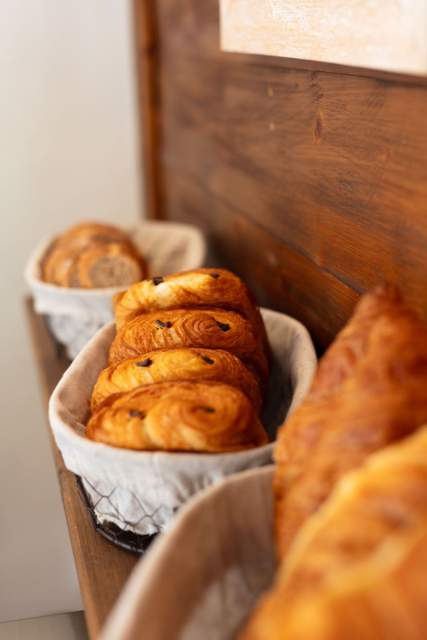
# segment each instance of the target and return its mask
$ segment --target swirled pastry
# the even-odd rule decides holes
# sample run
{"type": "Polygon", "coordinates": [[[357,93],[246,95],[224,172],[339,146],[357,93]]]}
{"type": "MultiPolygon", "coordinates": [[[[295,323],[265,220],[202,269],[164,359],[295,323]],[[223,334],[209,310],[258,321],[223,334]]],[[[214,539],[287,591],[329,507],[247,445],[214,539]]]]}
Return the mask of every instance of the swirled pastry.
{"type": "Polygon", "coordinates": [[[368,458],[361,468],[346,475],[338,484],[328,500],[305,524],[290,549],[288,559],[279,570],[273,590],[263,599],[242,639],[247,640],[402,640],[421,640],[426,636],[427,622],[425,578],[427,570],[427,426],[398,444],[386,448],[368,458]]]}
{"type": "Polygon", "coordinates": [[[92,288],[129,285],[145,276],[147,272],[145,262],[125,233],[116,227],[95,223],[82,223],[63,234],[53,243],[42,260],[41,268],[43,280],[64,287],[92,288]]]}
{"type": "Polygon", "coordinates": [[[141,450],[157,450],[207,452],[213,453],[237,451],[266,444],[268,439],[251,402],[243,392],[233,386],[212,382],[177,382],[173,383],[162,383],[141,387],[122,396],[112,402],[111,406],[106,405],[93,415],[87,426],[87,437],[113,446],[141,450]]]}
{"type": "Polygon", "coordinates": [[[321,365],[312,390],[280,431],[275,454],[277,465],[274,479],[277,540],[280,554],[283,558],[307,518],[316,511],[327,498],[337,481],[348,471],[361,465],[369,454],[410,433],[427,421],[427,328],[404,305],[393,291],[381,289],[362,300],[352,320],[325,357],[326,366],[321,365]]]}
{"type": "Polygon", "coordinates": [[[264,380],[268,373],[268,366],[260,338],[251,322],[234,312],[219,309],[185,310],[158,311],[137,316],[119,329],[110,349],[110,364],[114,364],[123,360],[136,357],[151,351],[181,347],[212,348],[226,350],[240,358],[244,362],[252,365],[264,380]]]}
{"type": "Polygon", "coordinates": [[[91,402],[91,410],[95,411],[109,396],[119,393],[127,392],[139,386],[161,382],[192,381],[212,380],[228,384],[240,388],[252,402],[258,413],[261,406],[261,395],[259,382],[253,372],[249,369],[234,355],[224,350],[185,348],[178,349],[162,349],[146,353],[139,357],[122,361],[103,370],[100,374],[93,390],[91,402]]]}
{"type": "Polygon", "coordinates": [[[174,274],[160,278],[155,278],[137,283],[121,294],[116,297],[115,310],[117,326],[119,327],[141,313],[163,310],[208,307],[212,308],[219,307],[226,310],[231,310],[239,313],[252,322],[259,332],[264,336],[264,331],[262,319],[251,294],[246,286],[236,275],[225,269],[202,268],[195,270],[174,274]]]}

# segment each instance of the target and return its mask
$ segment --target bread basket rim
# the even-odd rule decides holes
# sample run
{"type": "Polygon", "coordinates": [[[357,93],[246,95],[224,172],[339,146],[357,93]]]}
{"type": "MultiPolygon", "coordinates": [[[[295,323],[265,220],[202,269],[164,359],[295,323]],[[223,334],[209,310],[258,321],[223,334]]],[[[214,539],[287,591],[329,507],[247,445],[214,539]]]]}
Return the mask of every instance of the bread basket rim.
{"type": "Polygon", "coordinates": [[[188,525],[198,518],[194,517],[205,505],[210,503],[217,495],[228,492],[232,486],[239,488],[249,483],[260,482],[271,484],[272,482],[275,465],[271,464],[262,467],[258,467],[238,472],[225,478],[221,482],[202,489],[183,506],[175,517],[170,529],[163,533],[161,537],[154,542],[144,559],[140,561],[129,579],[112,610],[101,633],[100,640],[110,640],[132,636],[138,624],[139,617],[137,613],[139,606],[148,594],[159,567],[162,569],[162,559],[169,550],[178,548],[177,544],[182,535],[182,531],[188,529],[188,525]]]}
{"type": "MultiPolygon", "coordinates": [[[[24,275],[26,283],[32,290],[37,289],[56,293],[54,294],[67,297],[71,296],[94,297],[110,298],[116,294],[122,292],[128,286],[120,286],[100,288],[94,288],[64,287],[43,281],[40,277],[39,273],[40,263],[42,258],[50,245],[60,233],[58,233],[48,239],[40,241],[36,247],[32,252],[25,266],[24,275]]],[[[117,225],[116,226],[128,232],[132,232],[135,228],[142,227],[150,227],[153,229],[167,229],[171,231],[173,227],[178,228],[192,236],[191,243],[198,243],[201,257],[206,254],[206,243],[204,237],[203,232],[195,226],[190,224],[176,222],[143,220],[132,225],[123,226],[117,225]]],[[[203,263],[202,257],[199,263],[203,263]]]]}
{"type": "MultiPolygon", "coordinates": [[[[219,453],[153,451],[139,451],[115,447],[102,443],[92,441],[79,434],[72,425],[78,426],[82,432],[85,426],[67,411],[61,410],[61,397],[63,390],[80,371],[88,353],[96,348],[114,328],[114,322],[110,322],[98,331],[78,355],[60,379],[49,400],[49,421],[58,446],[61,450],[62,441],[66,441],[73,446],[75,453],[92,453],[115,462],[124,461],[128,463],[137,463],[144,459],[167,460],[174,459],[184,463],[188,460],[195,460],[214,461],[219,455],[226,459],[240,460],[248,456],[267,454],[274,448],[274,441],[262,446],[235,452],[219,453]],[[65,419],[63,413],[67,414],[65,419]]],[[[261,308],[261,312],[264,318],[271,316],[281,316],[293,330],[297,334],[301,337],[307,358],[308,376],[312,379],[317,364],[317,360],[313,345],[308,330],[297,320],[285,314],[271,309],[261,308]]],[[[290,408],[291,410],[295,399],[299,400],[294,391],[290,408]]],[[[88,390],[88,400],[91,395],[88,390]]]]}

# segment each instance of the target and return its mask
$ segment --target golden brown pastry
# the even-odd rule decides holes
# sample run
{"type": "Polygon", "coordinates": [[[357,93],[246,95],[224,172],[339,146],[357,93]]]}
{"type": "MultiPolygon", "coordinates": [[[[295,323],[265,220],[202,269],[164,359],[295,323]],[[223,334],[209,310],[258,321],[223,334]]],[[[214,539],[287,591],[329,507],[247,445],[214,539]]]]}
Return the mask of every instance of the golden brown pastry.
{"type": "Polygon", "coordinates": [[[58,242],[72,246],[82,248],[94,241],[111,242],[119,242],[130,243],[129,235],[121,229],[112,225],[94,222],[83,222],[72,227],[58,237],[58,242]]]}
{"type": "Polygon", "coordinates": [[[276,533],[280,557],[284,557],[297,534],[309,516],[315,512],[328,497],[336,482],[348,471],[361,465],[369,454],[410,433],[427,421],[427,328],[404,305],[393,290],[381,289],[366,296],[361,302],[354,316],[325,357],[325,365],[321,364],[312,391],[280,430],[275,455],[277,464],[274,482],[276,519],[276,533]]]}
{"type": "Polygon", "coordinates": [[[234,355],[224,350],[185,348],[177,349],[162,349],[148,352],[139,357],[122,361],[103,370],[100,374],[93,390],[90,408],[93,412],[111,395],[130,391],[139,386],[161,382],[192,381],[212,380],[228,384],[240,388],[249,398],[258,413],[261,406],[261,395],[259,382],[253,372],[249,369],[234,355]]]}
{"type": "Polygon", "coordinates": [[[205,452],[214,453],[235,451],[266,444],[268,439],[251,402],[243,392],[236,388],[225,384],[210,382],[176,382],[174,383],[160,383],[142,387],[125,394],[102,408],[92,416],[87,427],[87,438],[113,446],[141,450],[159,450],[205,452]]]}
{"type": "Polygon", "coordinates": [[[361,468],[346,475],[339,483],[325,504],[305,524],[290,549],[288,558],[279,570],[273,589],[261,602],[242,638],[246,640],[388,640],[420,640],[425,637],[427,626],[427,592],[425,586],[427,567],[427,426],[410,437],[371,456],[361,468]]]}
{"type": "Polygon", "coordinates": [[[115,307],[116,321],[119,328],[126,322],[142,313],[164,310],[207,307],[212,308],[219,307],[223,309],[237,312],[253,322],[258,331],[264,336],[264,331],[262,319],[251,294],[246,286],[236,275],[225,269],[207,268],[199,269],[146,280],[138,283],[116,297],[115,307]]]}
{"type": "Polygon", "coordinates": [[[59,236],[46,253],[41,263],[42,278],[47,282],[65,287],[94,288],[117,286],[127,286],[146,276],[147,272],[145,262],[124,231],[112,226],[95,223],[82,223],[59,236]]]}
{"type": "Polygon", "coordinates": [[[180,310],[158,311],[137,316],[119,329],[110,349],[110,364],[114,364],[123,360],[136,357],[149,351],[183,347],[224,349],[237,356],[244,362],[252,365],[264,381],[268,373],[268,366],[260,338],[256,333],[253,324],[235,312],[217,309],[180,310]]]}
{"type": "Polygon", "coordinates": [[[402,299],[397,289],[390,285],[381,285],[371,292],[363,296],[358,303],[351,319],[339,333],[327,351],[321,359],[310,392],[310,397],[324,393],[332,393],[353,371],[360,357],[364,355],[369,344],[370,329],[374,328],[378,319],[388,314],[395,316],[396,310],[400,309],[406,313],[406,309],[402,306],[402,299]]]}
{"type": "Polygon", "coordinates": [[[49,251],[42,264],[42,276],[44,281],[53,284],[64,287],[69,287],[72,279],[71,273],[72,271],[79,253],[80,249],[75,248],[65,245],[58,244],[49,251]]]}

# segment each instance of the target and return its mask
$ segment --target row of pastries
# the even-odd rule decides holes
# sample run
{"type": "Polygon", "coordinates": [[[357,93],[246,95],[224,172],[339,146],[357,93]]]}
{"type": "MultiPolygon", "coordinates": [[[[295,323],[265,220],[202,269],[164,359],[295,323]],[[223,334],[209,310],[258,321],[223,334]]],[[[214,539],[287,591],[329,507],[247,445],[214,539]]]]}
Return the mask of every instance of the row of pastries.
{"type": "MultiPolygon", "coordinates": [[[[420,640],[427,634],[427,617],[424,613],[427,555],[427,328],[405,305],[393,287],[381,287],[363,297],[350,320],[322,358],[310,390],[302,403],[280,429],[275,449],[274,512],[277,570],[273,586],[262,598],[238,636],[243,640],[354,640],[420,640]]],[[[98,442],[133,450],[211,453],[233,452],[264,445],[269,441],[260,417],[269,377],[269,346],[262,317],[249,290],[239,278],[225,269],[202,269],[147,279],[147,266],[127,236],[112,227],[89,223],[76,227],[54,241],[42,264],[44,280],[63,286],[93,287],[127,283],[131,287],[115,297],[116,333],[109,350],[107,367],[101,371],[92,391],[86,437],[98,442]]]]}
{"type": "Polygon", "coordinates": [[[261,315],[248,289],[238,277],[225,269],[199,269],[163,277],[156,277],[135,284],[115,298],[116,335],[110,347],[108,367],[101,372],[92,392],[91,413],[86,432],[87,438],[114,446],[142,450],[190,451],[207,453],[232,452],[266,444],[269,440],[259,417],[269,372],[266,334],[261,315]]]}
{"type": "Polygon", "coordinates": [[[240,636],[242,640],[418,640],[427,637],[427,591],[425,581],[427,567],[427,328],[406,306],[393,288],[383,287],[363,297],[350,321],[321,360],[312,388],[302,404],[280,429],[275,454],[274,494],[275,514],[275,531],[278,565],[273,587],[261,600],[240,636]]]}

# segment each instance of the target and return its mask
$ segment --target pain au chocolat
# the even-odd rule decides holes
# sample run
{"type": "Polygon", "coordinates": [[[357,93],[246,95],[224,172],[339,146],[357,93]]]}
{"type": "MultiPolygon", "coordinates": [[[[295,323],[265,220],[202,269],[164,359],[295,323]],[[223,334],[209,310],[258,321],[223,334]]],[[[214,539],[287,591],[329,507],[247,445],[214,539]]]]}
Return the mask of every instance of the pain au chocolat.
{"type": "Polygon", "coordinates": [[[91,406],[92,413],[108,398],[113,395],[130,391],[139,386],[163,382],[212,380],[232,385],[242,390],[252,402],[258,413],[261,406],[261,394],[259,381],[253,372],[247,367],[233,354],[220,349],[172,348],[148,352],[138,357],[125,360],[108,367],[101,372],[92,393],[91,406]]]}
{"type": "Polygon", "coordinates": [[[125,324],[119,329],[110,349],[110,364],[114,364],[123,360],[137,357],[150,351],[182,347],[222,349],[230,352],[254,368],[264,382],[268,374],[268,365],[261,338],[252,323],[238,313],[217,308],[207,309],[181,309],[151,312],[137,316],[125,324]]]}
{"type": "Polygon", "coordinates": [[[143,281],[135,284],[122,294],[117,295],[115,303],[115,314],[118,328],[139,314],[147,312],[189,308],[193,309],[207,307],[235,311],[253,323],[257,331],[264,337],[264,329],[262,320],[251,293],[238,276],[225,269],[202,268],[143,281]]]}
{"type": "Polygon", "coordinates": [[[280,430],[275,452],[276,468],[274,481],[276,534],[280,558],[284,558],[302,526],[328,497],[336,482],[347,472],[361,465],[369,454],[409,434],[427,421],[427,328],[403,303],[395,291],[389,288],[382,288],[367,295],[363,298],[349,324],[339,336],[321,363],[311,391],[304,401],[280,430]]]}
{"type": "Polygon", "coordinates": [[[243,392],[232,386],[214,382],[164,382],[137,388],[108,403],[93,415],[87,426],[87,438],[113,446],[139,450],[155,451],[159,450],[216,453],[232,452],[266,444],[268,439],[251,402],[243,392]]]}
{"type": "Polygon", "coordinates": [[[370,456],[358,470],[349,473],[339,482],[327,501],[303,526],[278,574],[272,590],[264,597],[240,639],[245,640],[386,640],[422,640],[426,636],[427,620],[425,578],[427,570],[427,426],[405,439],[370,456]]]}

